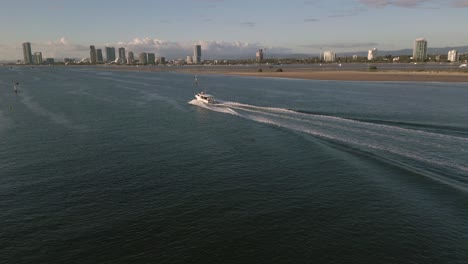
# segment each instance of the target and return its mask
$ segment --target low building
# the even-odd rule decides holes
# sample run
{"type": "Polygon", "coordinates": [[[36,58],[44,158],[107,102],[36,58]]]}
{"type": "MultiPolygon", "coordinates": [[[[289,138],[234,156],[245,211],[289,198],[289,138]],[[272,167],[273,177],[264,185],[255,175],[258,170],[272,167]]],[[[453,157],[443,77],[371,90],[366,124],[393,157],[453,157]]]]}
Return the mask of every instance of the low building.
{"type": "Polygon", "coordinates": [[[55,59],[53,58],[46,58],[45,62],[47,63],[45,64],[54,64],[55,63],[55,59]]]}
{"type": "Polygon", "coordinates": [[[74,63],[75,61],[75,59],[71,58],[64,58],[64,63],[74,63]]]}

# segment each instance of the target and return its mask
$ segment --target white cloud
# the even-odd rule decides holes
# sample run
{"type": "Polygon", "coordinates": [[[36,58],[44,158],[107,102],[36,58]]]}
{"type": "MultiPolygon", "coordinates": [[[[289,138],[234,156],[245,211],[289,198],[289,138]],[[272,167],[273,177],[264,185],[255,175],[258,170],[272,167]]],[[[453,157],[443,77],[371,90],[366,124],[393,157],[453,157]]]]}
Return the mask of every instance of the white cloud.
{"type": "Polygon", "coordinates": [[[241,25],[241,26],[250,27],[255,27],[256,25],[256,23],[255,22],[247,21],[246,22],[242,22],[241,25]]]}
{"type": "Polygon", "coordinates": [[[84,53],[89,50],[89,46],[79,44],[75,44],[66,38],[62,37],[52,41],[48,41],[44,43],[31,43],[33,53],[37,51],[42,52],[44,58],[50,57],[60,59],[67,57],[79,57],[77,58],[85,57],[89,57],[89,53],[84,53]]]}
{"type": "Polygon", "coordinates": [[[427,2],[429,2],[432,0],[360,0],[361,3],[365,5],[370,7],[379,8],[389,6],[394,6],[405,7],[410,8],[419,6],[427,2]]]}
{"type": "Polygon", "coordinates": [[[455,0],[453,4],[454,6],[455,7],[468,7],[468,0],[457,0],[456,1],[455,0]]]}
{"type": "Polygon", "coordinates": [[[378,46],[378,43],[372,42],[366,42],[362,43],[332,43],[318,44],[304,45],[300,45],[300,47],[309,48],[320,49],[324,49],[331,48],[343,50],[344,49],[345,49],[366,48],[378,46]]]}
{"type": "Polygon", "coordinates": [[[195,44],[201,45],[203,58],[208,59],[214,59],[231,58],[251,56],[253,57],[255,53],[258,49],[265,49],[265,48],[274,53],[286,53],[292,51],[289,49],[278,47],[267,47],[266,45],[259,43],[252,43],[237,41],[232,42],[220,41],[215,40],[211,41],[201,40],[194,43],[180,43],[167,41],[146,37],[144,38],[135,38],[131,41],[127,42],[118,42],[117,46],[125,47],[127,51],[133,51],[134,53],[147,52],[153,52],[160,56],[164,56],[168,58],[185,58],[186,56],[193,55],[193,48],[195,44]]]}
{"type": "MultiPolygon", "coordinates": [[[[176,42],[147,37],[140,37],[134,38],[129,41],[122,41],[115,43],[100,44],[98,43],[91,43],[88,45],[76,44],[70,39],[63,37],[57,38],[59,39],[38,43],[31,43],[33,53],[38,51],[42,52],[44,58],[54,58],[60,61],[64,58],[85,58],[89,57],[89,45],[93,45],[98,49],[102,49],[105,57],[104,47],[108,46],[117,48],[124,47],[127,51],[132,51],[137,55],[142,52],[154,53],[158,56],[163,56],[169,59],[184,59],[188,56],[192,56],[194,45],[198,44],[202,46],[202,55],[203,59],[230,59],[254,57],[255,53],[258,49],[266,49],[269,54],[283,54],[292,53],[292,50],[288,48],[267,45],[262,43],[253,43],[238,41],[201,40],[193,42],[176,42]]],[[[1,51],[7,54],[12,54],[12,57],[0,58],[1,59],[13,59],[17,57],[22,60],[22,48],[20,44],[18,47],[5,45],[0,45],[1,51]]]]}

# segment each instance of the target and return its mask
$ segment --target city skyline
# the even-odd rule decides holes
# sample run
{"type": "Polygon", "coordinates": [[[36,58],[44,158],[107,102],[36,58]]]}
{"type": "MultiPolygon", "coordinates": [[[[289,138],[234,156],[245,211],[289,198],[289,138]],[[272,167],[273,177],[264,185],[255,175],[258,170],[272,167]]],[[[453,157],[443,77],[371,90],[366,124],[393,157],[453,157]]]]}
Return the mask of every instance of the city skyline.
{"type": "Polygon", "coordinates": [[[326,50],[333,50],[339,53],[372,49],[389,50],[412,48],[413,40],[420,37],[429,39],[432,47],[468,46],[468,39],[462,34],[466,9],[468,1],[410,0],[375,0],[289,1],[287,5],[279,1],[271,1],[267,3],[252,3],[241,0],[234,3],[220,0],[182,0],[177,3],[162,1],[116,1],[111,5],[86,1],[61,3],[53,0],[28,3],[8,0],[1,4],[0,29],[4,32],[0,48],[0,60],[21,60],[21,42],[31,42],[34,51],[41,51],[44,57],[89,57],[89,45],[122,47],[135,52],[155,52],[157,56],[176,57],[183,58],[193,50],[193,45],[200,44],[206,57],[216,57],[222,54],[244,56],[265,48],[267,53],[302,53],[317,54],[326,50]],[[19,19],[16,14],[20,12],[24,15],[19,19]],[[434,18],[444,16],[443,20],[434,18]],[[104,7],[110,8],[104,13],[104,7]],[[116,14],[125,13],[125,17],[116,14]]]}

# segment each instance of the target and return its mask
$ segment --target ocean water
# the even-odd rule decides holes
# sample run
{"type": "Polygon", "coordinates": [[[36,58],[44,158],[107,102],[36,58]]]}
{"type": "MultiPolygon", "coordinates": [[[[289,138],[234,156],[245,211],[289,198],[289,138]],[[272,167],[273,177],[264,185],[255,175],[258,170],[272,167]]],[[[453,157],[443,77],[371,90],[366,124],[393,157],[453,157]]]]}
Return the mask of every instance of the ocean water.
{"type": "Polygon", "coordinates": [[[104,68],[68,67],[2,67],[0,75],[0,263],[468,263],[468,83],[353,82],[297,80],[201,75],[199,88],[192,85],[193,75],[169,72],[153,73],[108,71],[104,68]],[[214,94],[221,104],[208,106],[191,100],[199,89],[214,94]],[[11,84],[20,81],[19,93],[15,95],[11,84]]]}

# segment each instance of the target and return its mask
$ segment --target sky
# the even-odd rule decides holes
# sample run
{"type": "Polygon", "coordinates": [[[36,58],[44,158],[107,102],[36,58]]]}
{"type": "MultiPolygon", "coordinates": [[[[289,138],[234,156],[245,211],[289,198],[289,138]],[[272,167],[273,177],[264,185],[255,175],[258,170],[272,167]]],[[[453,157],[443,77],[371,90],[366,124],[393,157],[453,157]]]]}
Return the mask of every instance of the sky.
{"type": "Polygon", "coordinates": [[[95,45],[98,49],[106,46],[125,47],[127,51],[140,52],[152,52],[168,58],[184,58],[192,53],[194,43],[202,45],[204,59],[221,59],[227,57],[253,55],[260,48],[266,49],[266,54],[301,53],[316,56],[326,50],[341,52],[363,51],[373,48],[381,50],[394,50],[412,48],[415,38],[427,38],[429,47],[444,47],[467,46],[468,0],[260,0],[126,0],[0,0],[0,60],[11,60],[22,59],[22,42],[31,42],[33,53],[41,50],[44,58],[89,57],[89,45],[95,45]]]}

